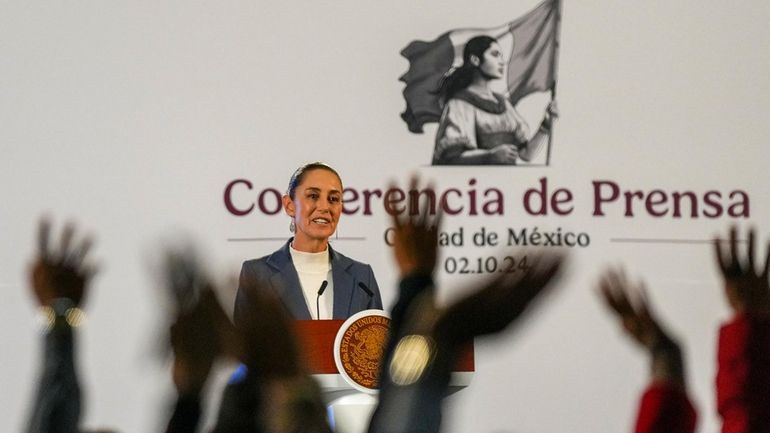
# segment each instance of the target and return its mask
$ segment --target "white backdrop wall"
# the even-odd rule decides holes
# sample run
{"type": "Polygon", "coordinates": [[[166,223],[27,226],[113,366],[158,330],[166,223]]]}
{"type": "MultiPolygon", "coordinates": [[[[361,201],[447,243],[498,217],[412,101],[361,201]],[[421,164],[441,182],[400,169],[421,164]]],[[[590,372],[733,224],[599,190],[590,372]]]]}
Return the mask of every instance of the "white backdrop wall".
{"type": "MultiPolygon", "coordinates": [[[[240,205],[265,188],[284,189],[291,171],[304,162],[323,159],[338,169],[347,187],[373,190],[415,172],[436,180],[437,189],[455,187],[465,192],[472,177],[479,196],[489,187],[501,190],[505,203],[504,215],[460,215],[446,219],[446,231],[465,230],[465,246],[442,248],[443,257],[476,259],[506,253],[503,248],[473,247],[470,235],[481,228],[505,234],[508,228],[586,232],[591,245],[572,249],[568,272],[542,310],[518,332],[478,342],[474,384],[447,400],[447,432],[628,432],[647,376],[647,359],[627,343],[596,301],[594,287],[599,271],[609,264],[626,263],[632,272],[646,278],[659,311],[686,344],[690,387],[701,414],[700,431],[716,431],[713,385],[717,326],[728,317],[708,243],[617,243],[618,238],[706,240],[733,222],[768,224],[767,173],[770,97],[770,7],[767,2],[564,0],[558,94],[561,117],[555,126],[551,167],[430,167],[435,124],[420,135],[409,133],[399,115],[404,107],[400,77],[409,64],[398,52],[414,39],[431,40],[450,29],[495,26],[520,16],[537,4],[535,0],[472,2],[463,1],[393,2],[101,1],[55,2],[0,0],[0,188],[3,205],[0,209],[0,349],[0,431],[21,430],[38,372],[40,347],[33,303],[26,284],[26,267],[33,252],[36,220],[43,213],[76,221],[99,237],[94,255],[103,266],[88,301],[89,322],[80,335],[79,361],[87,397],[85,426],[112,426],[124,432],[155,431],[171,390],[165,365],[157,354],[161,310],[149,267],[160,240],[181,228],[203,246],[212,269],[221,275],[236,274],[242,260],[267,254],[281,241],[231,241],[235,238],[288,236],[286,216],[255,213],[236,218],[223,205],[224,186],[234,179],[249,179],[256,191],[237,190],[240,205]],[[605,217],[593,216],[594,180],[609,180],[628,190],[745,192],[749,199],[749,218],[652,217],[639,205],[629,218],[620,202],[607,206],[605,217]],[[565,216],[531,216],[522,207],[521,196],[545,177],[550,188],[568,188],[574,194],[574,212],[565,216]]],[[[395,300],[396,275],[383,234],[389,221],[380,203],[370,215],[344,215],[338,236],[335,247],[373,265],[387,306],[395,300]]],[[[443,299],[455,297],[477,276],[438,273],[443,299]]],[[[537,117],[546,99],[542,94],[521,102],[524,115],[537,117]]],[[[228,286],[221,299],[231,304],[235,288],[228,286]]]]}

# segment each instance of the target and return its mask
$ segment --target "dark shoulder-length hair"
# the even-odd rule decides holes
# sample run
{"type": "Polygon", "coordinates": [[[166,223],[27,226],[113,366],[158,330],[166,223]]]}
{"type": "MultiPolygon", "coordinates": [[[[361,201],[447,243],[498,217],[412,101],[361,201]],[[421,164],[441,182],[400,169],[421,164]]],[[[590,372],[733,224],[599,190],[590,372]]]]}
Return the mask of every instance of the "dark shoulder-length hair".
{"type": "Polygon", "coordinates": [[[438,88],[435,93],[439,95],[441,102],[445,103],[451,99],[456,93],[468,87],[471,83],[475,73],[479,67],[470,62],[471,56],[475,56],[483,63],[483,55],[493,42],[498,42],[495,38],[485,35],[481,35],[470,39],[466,44],[463,51],[463,65],[445,75],[441,81],[438,88]]]}

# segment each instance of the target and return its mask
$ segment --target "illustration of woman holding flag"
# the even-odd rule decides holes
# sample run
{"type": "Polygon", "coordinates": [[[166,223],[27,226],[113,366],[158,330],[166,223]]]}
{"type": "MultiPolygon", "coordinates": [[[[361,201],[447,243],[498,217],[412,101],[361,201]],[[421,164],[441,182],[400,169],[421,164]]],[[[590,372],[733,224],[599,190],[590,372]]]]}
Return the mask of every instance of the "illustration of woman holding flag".
{"type": "Polygon", "coordinates": [[[463,28],[448,31],[432,41],[413,40],[399,53],[409,61],[409,70],[398,79],[405,83],[403,94],[407,108],[400,114],[410,132],[421,134],[426,123],[438,122],[432,164],[487,165],[491,164],[514,165],[522,161],[531,161],[545,147],[544,166],[550,165],[553,119],[557,116],[555,104],[561,9],[561,0],[543,0],[527,13],[503,25],[490,28],[463,28]],[[538,92],[550,92],[550,101],[538,130],[532,135],[525,120],[514,107],[524,98],[538,92]],[[502,77],[506,89],[504,95],[493,92],[493,83],[502,77]],[[502,51],[510,49],[509,55],[505,56],[502,51]],[[500,41],[506,48],[501,48],[500,41]]]}
{"type": "Polygon", "coordinates": [[[518,160],[531,161],[547,143],[553,121],[557,114],[554,101],[549,104],[542,122],[534,135],[530,136],[529,127],[507,98],[501,94],[493,92],[490,85],[491,81],[502,78],[504,74],[506,61],[503,57],[503,51],[495,38],[488,36],[477,36],[469,40],[463,49],[463,62],[461,66],[450,71],[443,79],[438,90],[439,100],[443,108],[436,136],[432,164],[437,165],[516,165],[518,160]]]}

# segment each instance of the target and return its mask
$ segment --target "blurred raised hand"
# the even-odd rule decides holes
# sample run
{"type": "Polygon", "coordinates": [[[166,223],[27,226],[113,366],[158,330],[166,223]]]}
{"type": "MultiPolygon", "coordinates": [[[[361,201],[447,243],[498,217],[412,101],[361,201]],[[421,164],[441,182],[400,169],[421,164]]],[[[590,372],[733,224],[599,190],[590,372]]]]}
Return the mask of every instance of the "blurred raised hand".
{"type": "Polygon", "coordinates": [[[635,284],[631,283],[622,269],[606,271],[600,279],[599,286],[600,295],[608,309],[620,322],[625,333],[636,343],[643,347],[651,355],[653,380],[669,382],[684,387],[684,366],[680,346],[664,328],[651,310],[645,287],[642,282],[635,284]]]}
{"type": "Polygon", "coordinates": [[[88,290],[88,285],[96,271],[95,266],[87,261],[88,253],[93,243],[92,237],[88,236],[78,239],[75,233],[75,226],[71,223],[65,224],[58,245],[52,246],[50,241],[51,235],[51,221],[47,218],[41,218],[38,229],[38,251],[30,267],[30,278],[32,293],[40,306],[50,306],[55,299],[68,299],[78,306],[84,303],[88,290]]]}
{"type": "MultiPolygon", "coordinates": [[[[370,422],[369,433],[405,431],[436,432],[440,431],[442,398],[446,395],[451,370],[463,344],[475,337],[501,331],[521,316],[538,296],[548,290],[563,264],[563,257],[558,254],[531,253],[527,255],[530,266],[481,283],[471,283],[475,288],[471,294],[444,309],[435,304],[432,275],[438,259],[438,237],[442,214],[431,215],[427,204],[416,209],[411,202],[406,215],[394,215],[394,254],[401,276],[398,299],[391,312],[391,326],[390,337],[384,353],[380,381],[379,404],[370,422]]],[[[413,176],[409,183],[409,190],[420,190],[420,180],[413,176]]]]}
{"type": "MultiPolygon", "coordinates": [[[[428,208],[429,204],[425,203],[421,206],[410,202],[406,207],[405,215],[393,214],[394,235],[393,242],[394,256],[401,275],[405,276],[414,274],[431,275],[436,265],[438,253],[438,235],[442,217],[440,206],[435,215],[431,215],[428,208]]],[[[420,183],[418,176],[414,175],[410,180],[408,191],[419,191],[420,183]]],[[[433,185],[429,184],[425,187],[429,190],[433,189],[433,185]]],[[[391,184],[391,188],[395,188],[395,184],[391,184]]]]}
{"type": "Polygon", "coordinates": [[[95,267],[88,262],[88,253],[92,244],[91,237],[85,236],[80,240],[72,223],[65,225],[58,243],[51,246],[51,221],[47,218],[42,218],[39,224],[37,239],[38,249],[29,269],[30,289],[36,301],[45,311],[48,318],[48,327],[43,338],[42,369],[39,378],[38,389],[32,406],[26,431],[30,433],[73,433],[78,431],[81,409],[81,395],[75,355],[76,348],[74,335],[82,317],[79,307],[83,304],[88,293],[89,283],[95,273],[95,267]]]}
{"type": "Polygon", "coordinates": [[[768,284],[770,272],[770,242],[768,246],[763,268],[756,268],[755,251],[755,241],[756,235],[754,229],[749,230],[745,254],[740,251],[736,227],[732,226],[729,231],[729,249],[725,250],[723,245],[724,239],[716,238],[714,242],[717,265],[721,272],[724,282],[724,289],[728,303],[736,314],[745,313],[750,316],[762,318],[770,318],[770,288],[768,284]]]}
{"type": "Polygon", "coordinates": [[[215,294],[215,288],[203,270],[191,248],[187,248],[183,251],[166,250],[163,272],[165,287],[173,304],[172,323],[170,327],[170,344],[174,355],[173,370],[173,380],[180,394],[196,394],[201,391],[216,359],[223,356],[238,357],[242,352],[242,346],[239,336],[220,305],[215,294]]]}
{"type": "MultiPolygon", "coordinates": [[[[282,302],[273,294],[271,290],[259,288],[250,293],[249,302],[243,305],[243,317],[238,329],[246,349],[242,357],[242,362],[247,365],[252,372],[263,380],[269,380],[277,378],[293,377],[304,373],[292,325],[292,320],[282,302]]],[[[257,283],[249,283],[255,286],[257,283]]]]}
{"type": "Polygon", "coordinates": [[[756,234],[754,229],[749,229],[745,249],[741,247],[737,227],[731,226],[725,248],[725,239],[716,238],[714,245],[717,265],[722,275],[726,299],[735,316],[720,328],[717,359],[718,367],[716,382],[717,388],[717,409],[722,418],[722,432],[770,432],[770,354],[770,290],[768,283],[770,268],[770,244],[763,265],[758,268],[756,262],[756,234]]]}
{"type": "Polygon", "coordinates": [[[248,283],[257,288],[249,293],[249,302],[242,304],[242,316],[237,329],[243,345],[243,350],[240,359],[246,368],[241,367],[236,379],[232,379],[225,391],[220,409],[216,431],[223,433],[242,433],[252,431],[268,431],[278,433],[332,433],[326,419],[326,409],[316,382],[307,375],[289,314],[282,302],[268,289],[256,287],[256,283],[248,283]],[[255,414],[260,415],[253,423],[248,417],[254,418],[255,414]]]}

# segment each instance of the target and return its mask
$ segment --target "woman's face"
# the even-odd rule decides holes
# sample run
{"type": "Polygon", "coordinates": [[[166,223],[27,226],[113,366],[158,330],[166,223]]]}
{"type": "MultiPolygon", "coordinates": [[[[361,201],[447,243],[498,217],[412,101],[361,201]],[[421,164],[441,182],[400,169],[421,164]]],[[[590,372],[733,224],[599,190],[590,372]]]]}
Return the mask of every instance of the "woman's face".
{"type": "Polygon", "coordinates": [[[502,78],[503,76],[505,64],[502,51],[498,43],[492,42],[485,52],[480,60],[481,63],[479,67],[480,72],[485,76],[489,78],[502,78]]]}
{"type": "Polygon", "coordinates": [[[335,174],[327,170],[321,169],[315,169],[305,173],[301,183],[296,187],[293,201],[288,195],[283,198],[285,212],[293,218],[296,228],[294,244],[294,248],[303,251],[314,252],[317,246],[322,251],[325,247],[329,237],[335,232],[342,208],[342,189],[341,182],[335,174]]]}

